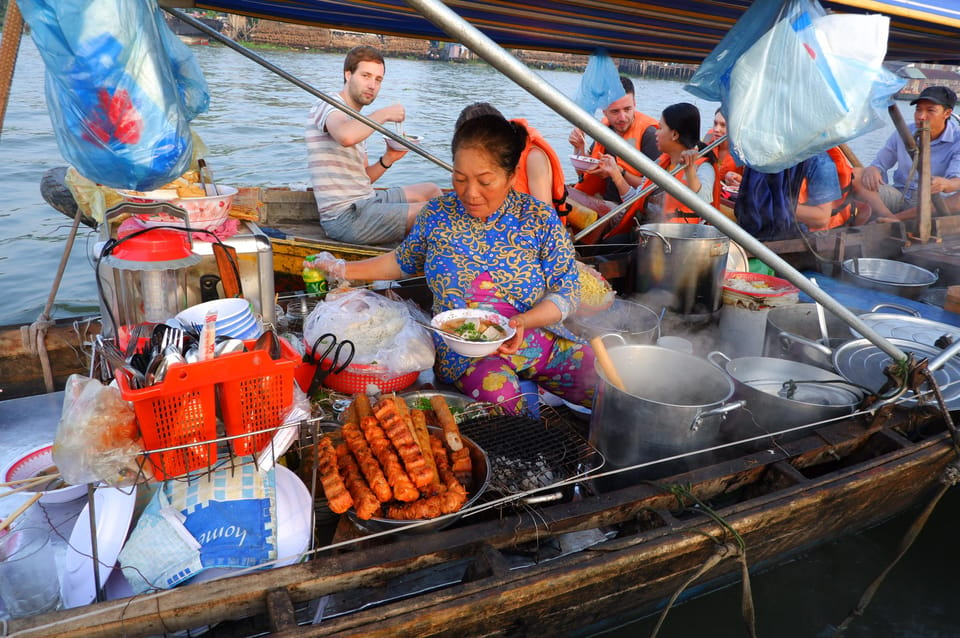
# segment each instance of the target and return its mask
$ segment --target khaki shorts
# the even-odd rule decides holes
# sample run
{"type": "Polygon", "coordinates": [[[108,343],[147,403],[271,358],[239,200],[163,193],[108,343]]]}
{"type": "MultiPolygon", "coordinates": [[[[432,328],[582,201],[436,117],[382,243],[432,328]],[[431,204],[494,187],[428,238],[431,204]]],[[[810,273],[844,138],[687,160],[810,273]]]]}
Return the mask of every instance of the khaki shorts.
{"type": "Polygon", "coordinates": [[[393,187],[386,189],[377,189],[371,197],[355,202],[333,219],[320,219],[321,225],[328,237],[340,241],[357,244],[376,244],[397,243],[405,237],[408,207],[402,187],[393,187]]]}
{"type": "Polygon", "coordinates": [[[891,213],[898,213],[909,207],[901,191],[890,185],[886,184],[880,184],[878,192],[880,197],[885,206],[889,209],[891,213]]]}

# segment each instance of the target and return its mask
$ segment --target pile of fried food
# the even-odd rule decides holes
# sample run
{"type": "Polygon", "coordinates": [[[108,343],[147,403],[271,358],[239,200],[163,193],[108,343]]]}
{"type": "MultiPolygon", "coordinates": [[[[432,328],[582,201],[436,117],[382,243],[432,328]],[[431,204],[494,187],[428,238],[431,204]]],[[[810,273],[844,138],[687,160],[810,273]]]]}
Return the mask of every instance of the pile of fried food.
{"type": "Polygon", "coordinates": [[[472,466],[469,449],[463,443],[455,420],[443,396],[431,396],[431,406],[443,433],[442,439],[428,432],[426,411],[408,408],[404,400],[393,395],[385,395],[372,407],[366,395],[358,395],[340,432],[322,436],[316,447],[316,460],[319,477],[331,511],[340,515],[353,507],[358,518],[365,520],[376,517],[404,520],[429,519],[458,511],[467,501],[467,489],[472,483],[472,466]]]}
{"type": "Polygon", "coordinates": [[[146,196],[151,195],[155,197],[163,195],[172,198],[187,198],[206,197],[207,195],[205,188],[200,182],[200,176],[198,170],[188,170],[184,174],[172,181],[158,188],[148,192],[134,191],[128,191],[130,194],[146,196]]]}

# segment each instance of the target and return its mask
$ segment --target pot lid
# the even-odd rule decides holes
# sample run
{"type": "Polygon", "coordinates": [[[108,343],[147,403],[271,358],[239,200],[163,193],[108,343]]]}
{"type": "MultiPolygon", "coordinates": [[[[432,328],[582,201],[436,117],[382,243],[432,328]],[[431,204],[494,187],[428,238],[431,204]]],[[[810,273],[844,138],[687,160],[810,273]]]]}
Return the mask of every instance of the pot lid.
{"type": "MultiPolygon", "coordinates": [[[[883,371],[894,362],[890,356],[866,339],[857,339],[842,345],[834,352],[833,361],[836,371],[851,383],[877,391],[886,383],[887,378],[883,371]]],[[[955,410],[960,404],[960,365],[955,358],[946,362],[942,368],[933,373],[934,378],[940,388],[944,398],[950,408],[955,410]]],[[[934,346],[901,339],[890,339],[891,343],[904,352],[913,355],[916,360],[925,359],[931,360],[942,351],[934,346]]],[[[907,393],[905,405],[915,405],[917,401],[913,393],[907,393]]]]}
{"type": "Polygon", "coordinates": [[[779,398],[805,404],[827,406],[855,406],[860,402],[864,395],[857,387],[844,383],[836,383],[825,381],[815,381],[771,379],[747,382],[752,387],[763,392],[779,398]]]}
{"type": "MultiPolygon", "coordinates": [[[[867,325],[883,337],[901,339],[920,343],[925,345],[934,346],[938,340],[945,336],[952,342],[960,339],[960,327],[920,317],[891,313],[869,313],[859,316],[867,325]]],[[[861,334],[851,329],[852,334],[858,338],[862,338],[861,334]]]]}

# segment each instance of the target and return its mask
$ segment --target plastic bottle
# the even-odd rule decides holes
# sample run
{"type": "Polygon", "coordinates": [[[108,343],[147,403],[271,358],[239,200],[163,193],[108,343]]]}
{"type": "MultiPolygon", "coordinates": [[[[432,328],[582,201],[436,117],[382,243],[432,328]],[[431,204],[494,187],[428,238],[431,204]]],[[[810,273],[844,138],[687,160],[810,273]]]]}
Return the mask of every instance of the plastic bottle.
{"type": "MultiPolygon", "coordinates": [[[[304,281],[306,294],[310,296],[321,297],[325,296],[328,290],[328,285],[325,276],[319,268],[305,267],[302,272],[302,276],[304,281]]],[[[306,261],[310,262],[314,262],[314,255],[306,257],[306,261]]]]}

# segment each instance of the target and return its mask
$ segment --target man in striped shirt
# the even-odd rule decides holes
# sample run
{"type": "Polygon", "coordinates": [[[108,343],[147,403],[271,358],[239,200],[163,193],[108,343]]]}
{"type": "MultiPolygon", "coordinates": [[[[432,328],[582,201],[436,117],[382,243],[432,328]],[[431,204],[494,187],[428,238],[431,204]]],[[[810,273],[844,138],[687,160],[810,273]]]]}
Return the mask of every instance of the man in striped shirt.
{"type": "MultiPolygon", "coordinates": [[[[375,130],[323,101],[318,101],[310,111],[306,131],[309,167],[321,224],[328,237],[336,240],[360,244],[377,244],[398,242],[412,226],[414,219],[425,202],[441,194],[440,188],[434,183],[422,183],[374,190],[373,185],[394,163],[409,151],[389,147],[379,158],[371,162],[367,157],[366,141],[375,130]]],[[[348,52],[344,62],[344,88],[333,97],[358,112],[376,99],[382,84],[385,66],[383,56],[374,47],[360,46],[348,52]]],[[[379,123],[402,122],[405,118],[404,106],[398,103],[371,112],[367,117],[379,123]]]]}

